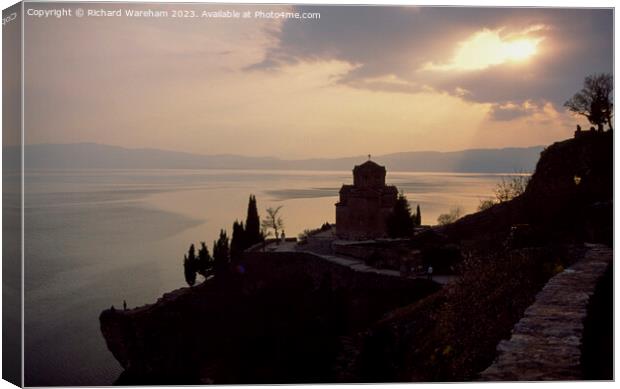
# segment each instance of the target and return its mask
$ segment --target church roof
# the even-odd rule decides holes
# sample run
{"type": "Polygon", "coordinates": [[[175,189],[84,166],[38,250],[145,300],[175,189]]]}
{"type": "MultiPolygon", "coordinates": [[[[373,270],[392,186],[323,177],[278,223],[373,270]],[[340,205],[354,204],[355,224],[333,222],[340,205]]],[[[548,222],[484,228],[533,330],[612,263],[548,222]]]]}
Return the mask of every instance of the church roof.
{"type": "Polygon", "coordinates": [[[371,160],[369,160],[360,165],[355,166],[354,170],[362,169],[367,170],[385,170],[385,167],[378,164],[371,160]]]}

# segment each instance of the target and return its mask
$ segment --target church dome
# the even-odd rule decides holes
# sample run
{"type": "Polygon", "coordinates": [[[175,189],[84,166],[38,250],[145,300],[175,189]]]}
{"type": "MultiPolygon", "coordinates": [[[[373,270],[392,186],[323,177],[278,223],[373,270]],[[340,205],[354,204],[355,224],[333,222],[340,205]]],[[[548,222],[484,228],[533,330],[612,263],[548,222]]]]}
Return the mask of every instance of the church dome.
{"type": "Polygon", "coordinates": [[[359,187],[381,187],[385,186],[386,168],[377,164],[373,160],[369,160],[361,164],[356,166],[353,170],[354,182],[354,186],[359,187]]]}
{"type": "Polygon", "coordinates": [[[371,171],[375,170],[380,171],[386,171],[385,167],[379,165],[373,161],[369,160],[360,165],[356,165],[354,168],[354,171],[359,170],[371,171]]]}

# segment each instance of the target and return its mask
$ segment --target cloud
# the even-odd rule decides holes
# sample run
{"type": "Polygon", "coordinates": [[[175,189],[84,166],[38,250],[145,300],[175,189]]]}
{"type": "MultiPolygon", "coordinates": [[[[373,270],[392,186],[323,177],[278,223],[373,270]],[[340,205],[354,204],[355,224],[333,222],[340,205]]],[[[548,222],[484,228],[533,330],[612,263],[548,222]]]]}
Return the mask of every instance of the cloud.
{"type": "Polygon", "coordinates": [[[502,29],[498,29],[494,31],[487,29],[477,32],[467,39],[459,44],[454,56],[449,63],[441,64],[437,64],[430,62],[423,66],[423,70],[437,71],[441,72],[482,70],[509,62],[522,62],[527,61],[537,54],[539,43],[545,38],[536,36],[530,36],[531,32],[539,31],[545,28],[544,26],[538,26],[538,28],[528,28],[519,34],[509,34],[505,37],[501,36],[502,29]],[[519,35],[514,39],[513,35],[519,35]]]}
{"type": "Polygon", "coordinates": [[[276,44],[268,49],[264,59],[254,64],[251,69],[277,69],[288,64],[330,60],[345,61],[354,67],[336,81],[353,87],[384,91],[417,93],[421,90],[432,90],[451,94],[473,102],[497,104],[522,103],[529,100],[550,102],[558,107],[579,88],[585,75],[597,72],[613,72],[613,11],[609,9],[506,8],[412,7],[315,7],[299,6],[299,12],[321,12],[321,19],[312,21],[286,20],[277,34],[276,44]],[[459,67],[455,61],[459,55],[465,55],[473,62],[476,52],[475,47],[464,47],[470,51],[463,54],[464,45],[476,39],[492,43],[503,52],[503,57],[494,57],[481,64],[459,67]]]}
{"type": "Polygon", "coordinates": [[[521,104],[510,103],[500,104],[493,104],[489,111],[489,116],[492,120],[499,121],[510,121],[520,117],[529,116],[537,112],[540,112],[544,107],[541,105],[536,104],[530,101],[527,101],[521,104]]]}
{"type": "MultiPolygon", "coordinates": [[[[547,101],[562,101],[581,88],[583,75],[611,67],[611,18],[591,10],[557,13],[541,10],[387,7],[339,7],[302,7],[302,11],[321,12],[321,20],[213,20],[208,23],[198,18],[179,23],[174,20],[100,18],[86,21],[81,19],[31,19],[29,23],[25,52],[27,139],[29,143],[95,142],[135,147],[165,148],[202,153],[230,153],[250,155],[274,155],[289,158],[375,154],[414,150],[455,150],[468,148],[522,146],[547,143],[572,135],[575,119],[547,101]],[[466,70],[430,71],[424,64],[453,64],[460,45],[485,30],[501,43],[541,37],[536,57],[526,67],[514,60],[466,70]]],[[[240,9],[267,9],[262,5],[239,5],[240,9]]],[[[218,10],[218,4],[206,8],[218,10]]]]}

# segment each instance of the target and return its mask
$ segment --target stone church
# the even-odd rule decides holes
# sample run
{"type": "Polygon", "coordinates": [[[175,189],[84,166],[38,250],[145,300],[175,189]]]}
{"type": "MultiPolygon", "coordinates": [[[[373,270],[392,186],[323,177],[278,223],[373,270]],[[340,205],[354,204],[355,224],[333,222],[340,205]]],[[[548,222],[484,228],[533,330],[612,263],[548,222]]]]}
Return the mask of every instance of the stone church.
{"type": "Polygon", "coordinates": [[[343,185],[339,192],[340,198],[336,206],[336,234],[340,239],[357,240],[380,238],[387,236],[386,219],[393,209],[399,192],[395,186],[386,186],[385,182],[386,174],[386,168],[370,160],[353,168],[353,185],[343,185]]]}

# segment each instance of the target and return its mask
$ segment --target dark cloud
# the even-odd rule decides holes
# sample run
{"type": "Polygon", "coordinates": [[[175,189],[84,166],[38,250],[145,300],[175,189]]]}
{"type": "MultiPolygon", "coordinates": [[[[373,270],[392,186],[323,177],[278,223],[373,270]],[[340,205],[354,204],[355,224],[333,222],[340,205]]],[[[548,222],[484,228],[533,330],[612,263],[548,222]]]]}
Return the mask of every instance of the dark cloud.
{"type": "Polygon", "coordinates": [[[613,71],[613,11],[609,9],[481,8],[435,7],[352,7],[348,6],[314,7],[298,7],[299,12],[321,12],[321,20],[315,21],[286,20],[279,33],[277,45],[269,50],[264,60],[252,66],[253,69],[276,69],[280,66],[300,61],[339,60],[355,65],[354,69],[338,81],[359,88],[404,92],[416,92],[426,87],[456,95],[473,101],[500,104],[533,100],[551,101],[557,108],[578,89],[587,74],[613,71]],[[425,63],[444,64],[450,60],[459,42],[484,29],[496,30],[500,28],[503,35],[518,33],[534,25],[546,25],[545,30],[533,33],[545,39],[539,44],[539,52],[529,66],[520,66],[508,63],[477,71],[461,72],[433,72],[421,70],[425,63]],[[376,82],[382,76],[395,76],[401,83],[376,82]]]}

